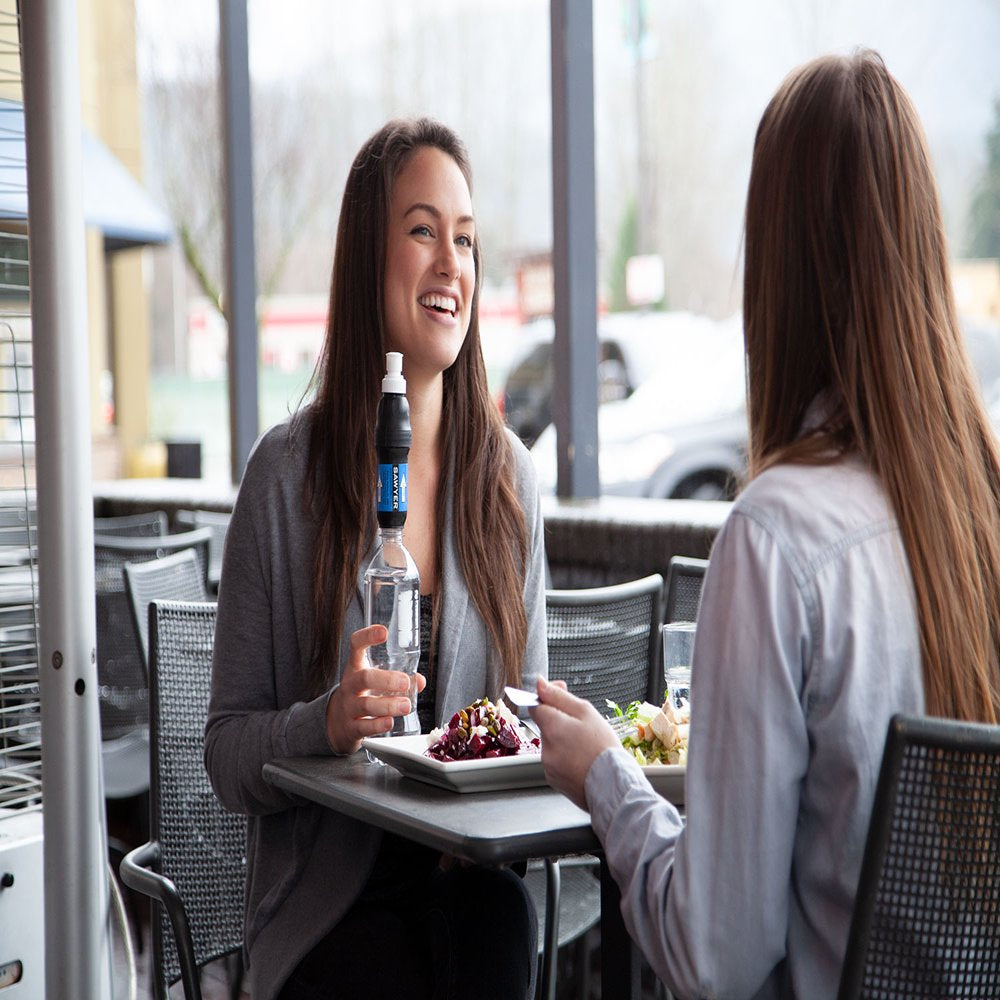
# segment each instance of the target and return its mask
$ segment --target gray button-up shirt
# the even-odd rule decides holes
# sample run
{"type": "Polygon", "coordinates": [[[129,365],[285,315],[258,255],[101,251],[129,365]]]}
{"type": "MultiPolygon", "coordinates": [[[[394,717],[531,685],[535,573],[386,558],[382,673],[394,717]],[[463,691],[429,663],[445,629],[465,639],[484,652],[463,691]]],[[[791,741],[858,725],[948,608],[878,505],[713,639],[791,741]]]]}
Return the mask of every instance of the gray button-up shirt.
{"type": "Polygon", "coordinates": [[[854,456],[828,466],[776,466],[756,478],[738,499],[712,550],[703,593],[692,667],[692,717],[686,785],[686,826],[674,808],[650,789],[638,766],[626,754],[607,750],[594,762],[585,782],[594,823],[621,891],[626,925],[656,971],[678,997],[821,998],[835,997],[888,722],[894,712],[922,713],[924,705],[919,639],[911,577],[894,515],[875,476],[854,456]]]}

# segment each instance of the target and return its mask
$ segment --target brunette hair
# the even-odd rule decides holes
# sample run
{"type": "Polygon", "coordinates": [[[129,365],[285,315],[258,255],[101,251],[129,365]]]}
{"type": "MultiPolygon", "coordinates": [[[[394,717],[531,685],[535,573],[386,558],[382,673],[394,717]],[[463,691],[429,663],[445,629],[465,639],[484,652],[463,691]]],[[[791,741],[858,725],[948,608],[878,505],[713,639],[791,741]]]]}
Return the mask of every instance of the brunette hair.
{"type": "Polygon", "coordinates": [[[926,707],[930,714],[996,723],[1000,706],[1000,453],[976,384],[956,316],[936,184],[918,116],[906,94],[875,52],[864,50],[847,57],[824,56],[792,72],[769,103],[757,130],[746,210],[744,321],[748,365],[749,475],[780,461],[825,463],[848,451],[858,450],[880,477],[896,515],[913,578],[919,620],[926,707]],[[825,421],[810,432],[799,435],[806,410],[817,396],[825,398],[825,421]]]}
{"type": "MultiPolygon", "coordinates": [[[[389,121],[362,146],[349,172],[342,201],[332,273],[325,341],[313,379],[316,389],[308,440],[309,478],[306,501],[319,526],[314,571],[315,646],[309,668],[309,686],[316,695],[328,687],[339,671],[339,651],[347,607],[355,594],[360,564],[376,531],[375,504],[377,478],[374,430],[385,356],[384,289],[389,207],[393,184],[417,148],[434,147],[449,155],[461,170],[472,193],[471,170],[465,146],[452,130],[431,119],[389,121]]],[[[436,503],[438,563],[441,567],[446,510],[443,496],[449,473],[453,482],[453,528],[459,560],[472,599],[483,618],[510,683],[518,683],[528,630],[523,593],[529,548],[526,520],[515,488],[513,452],[498,410],[489,395],[477,321],[482,269],[478,235],[472,245],[476,276],[469,329],[455,363],[444,374],[442,422],[446,428],[441,495],[436,503]]]]}

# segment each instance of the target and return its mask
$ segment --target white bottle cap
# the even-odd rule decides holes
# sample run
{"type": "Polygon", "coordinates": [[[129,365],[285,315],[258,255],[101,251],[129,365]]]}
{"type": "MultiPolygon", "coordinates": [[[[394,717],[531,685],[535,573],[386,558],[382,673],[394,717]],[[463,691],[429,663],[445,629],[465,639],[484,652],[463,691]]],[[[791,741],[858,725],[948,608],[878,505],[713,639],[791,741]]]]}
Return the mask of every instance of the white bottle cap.
{"type": "Polygon", "coordinates": [[[386,357],[386,374],[382,382],[382,393],[389,393],[406,394],[406,381],[402,374],[402,354],[398,352],[387,352],[386,357]]]}

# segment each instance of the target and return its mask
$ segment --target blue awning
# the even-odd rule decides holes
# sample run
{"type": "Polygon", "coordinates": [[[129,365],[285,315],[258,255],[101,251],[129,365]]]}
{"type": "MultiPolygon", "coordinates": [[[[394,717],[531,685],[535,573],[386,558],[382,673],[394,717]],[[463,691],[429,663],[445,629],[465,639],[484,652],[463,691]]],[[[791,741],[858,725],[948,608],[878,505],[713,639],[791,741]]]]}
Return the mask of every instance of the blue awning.
{"type": "MultiPolygon", "coordinates": [[[[85,224],[102,229],[108,250],[170,242],[173,237],[173,227],[167,214],[104,144],[84,129],[82,135],[82,197],[85,224]]],[[[25,221],[27,217],[27,187],[23,106],[17,101],[0,100],[0,219],[25,221]]]]}

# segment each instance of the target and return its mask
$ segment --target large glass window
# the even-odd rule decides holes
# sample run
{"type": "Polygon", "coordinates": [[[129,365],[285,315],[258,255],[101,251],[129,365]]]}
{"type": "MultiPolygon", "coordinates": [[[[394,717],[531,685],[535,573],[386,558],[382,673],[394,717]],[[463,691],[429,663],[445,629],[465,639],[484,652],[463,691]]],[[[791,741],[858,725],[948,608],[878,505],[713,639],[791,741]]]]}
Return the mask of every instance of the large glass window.
{"type": "MultiPolygon", "coordinates": [[[[1000,6],[990,0],[847,0],[833,5],[823,0],[593,0],[598,259],[602,377],[601,438],[619,460],[601,463],[604,490],[651,495],[726,496],[741,460],[739,319],[743,209],[754,131],[767,101],[789,69],[819,53],[872,45],[910,92],[923,119],[937,168],[962,314],[986,329],[1000,322],[1000,235],[1000,180],[1000,6]],[[666,358],[691,375],[679,381],[661,373],[666,358]],[[724,365],[701,364],[706,351],[722,352],[724,365]]],[[[474,199],[486,263],[482,316],[485,356],[498,402],[510,373],[523,393],[533,370],[543,393],[552,376],[538,363],[551,336],[551,122],[548,0],[370,0],[363,4],[249,0],[261,333],[261,422],[278,420],[301,398],[321,337],[339,200],[350,161],[364,139],[392,115],[432,114],[454,127],[469,145],[475,176],[474,199]]],[[[199,381],[198,399],[217,399],[216,442],[203,447],[206,475],[228,475],[224,371],[225,333],[217,309],[221,276],[216,4],[137,0],[148,165],[184,236],[187,256],[160,284],[151,437],[210,433],[203,418],[178,427],[192,410],[180,397],[199,381]]],[[[551,437],[533,424],[527,431],[543,466],[554,453],[551,437]]]]}

